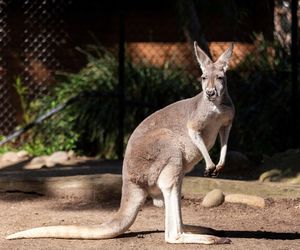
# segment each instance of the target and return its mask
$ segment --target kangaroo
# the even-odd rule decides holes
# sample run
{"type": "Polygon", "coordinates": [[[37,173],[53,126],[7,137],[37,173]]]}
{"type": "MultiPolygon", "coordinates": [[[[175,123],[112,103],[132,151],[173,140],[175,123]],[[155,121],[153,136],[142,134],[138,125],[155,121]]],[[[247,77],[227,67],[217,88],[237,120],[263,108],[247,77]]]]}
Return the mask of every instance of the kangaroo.
{"type": "Polygon", "coordinates": [[[124,233],[133,223],[141,206],[143,205],[148,194],[153,198],[154,205],[165,206],[165,241],[169,243],[187,243],[220,244],[230,243],[229,238],[222,238],[211,235],[199,234],[188,231],[188,227],[183,225],[181,211],[181,188],[184,175],[192,169],[203,157],[206,163],[205,176],[217,176],[224,166],[227,148],[227,143],[235,111],[233,104],[227,90],[227,82],[225,73],[227,69],[229,60],[233,51],[233,43],[214,63],[200,48],[194,41],[194,48],[197,60],[203,73],[201,79],[203,91],[194,97],[176,102],[154,113],[148,117],[135,129],[130,138],[126,149],[123,163],[122,188],[122,196],[119,210],[111,220],[98,226],[54,226],[35,228],[13,234],[6,239],[31,238],[55,238],[78,239],[109,239],[124,233]],[[218,133],[220,138],[221,147],[219,163],[215,166],[208,153],[214,144],[218,133]]]}

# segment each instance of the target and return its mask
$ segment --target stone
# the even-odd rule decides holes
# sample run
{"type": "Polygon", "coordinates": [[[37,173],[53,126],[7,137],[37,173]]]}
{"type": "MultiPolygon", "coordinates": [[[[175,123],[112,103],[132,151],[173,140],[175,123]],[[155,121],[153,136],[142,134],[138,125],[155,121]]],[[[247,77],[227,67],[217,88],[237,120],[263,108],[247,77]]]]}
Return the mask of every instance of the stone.
{"type": "Polygon", "coordinates": [[[45,166],[48,168],[54,167],[57,163],[50,160],[49,160],[48,156],[45,162],[45,166]]]}
{"type": "Polygon", "coordinates": [[[68,152],[62,151],[58,151],[56,152],[55,152],[51,155],[48,157],[47,161],[47,165],[52,166],[56,164],[63,164],[67,162],[70,158],[68,152]]]}
{"type": "Polygon", "coordinates": [[[264,198],[257,196],[242,194],[229,194],[225,196],[225,202],[232,203],[239,203],[257,207],[264,208],[265,206],[265,202],[264,198]]]}
{"type": "Polygon", "coordinates": [[[52,155],[48,156],[42,156],[33,158],[30,163],[25,166],[25,169],[39,169],[43,167],[47,167],[49,168],[54,166],[58,164],[65,164],[70,158],[67,152],[63,151],[56,151],[58,152],[54,152],[52,155]]]}
{"type": "MultiPolygon", "coordinates": [[[[264,181],[289,182],[290,184],[290,179],[297,177],[299,172],[300,160],[300,149],[290,149],[284,152],[277,153],[271,156],[264,156],[264,160],[262,165],[261,165],[259,170],[261,175],[260,180],[264,181]]],[[[295,179],[294,182],[298,182],[295,179]]]]}
{"type": "Polygon", "coordinates": [[[27,159],[29,157],[29,153],[27,151],[23,150],[17,152],[17,157],[18,155],[19,159],[27,159]]]}
{"type": "Polygon", "coordinates": [[[20,160],[16,152],[9,151],[9,152],[4,153],[1,158],[1,161],[4,162],[18,162],[20,160]]]}
{"type": "Polygon", "coordinates": [[[207,193],[202,202],[202,206],[207,208],[214,207],[221,205],[224,201],[224,196],[223,192],[219,189],[215,189],[207,193]]]}
{"type": "Polygon", "coordinates": [[[47,156],[38,156],[40,157],[35,157],[27,164],[26,164],[24,168],[27,169],[39,169],[45,166],[46,166],[46,162],[47,156]]]}
{"type": "Polygon", "coordinates": [[[282,178],[282,171],[279,169],[274,169],[267,171],[261,174],[259,178],[260,183],[261,182],[270,181],[274,181],[278,180],[282,178]]]}
{"type": "Polygon", "coordinates": [[[75,152],[73,150],[69,150],[67,153],[69,158],[75,158],[76,156],[75,152]]]}
{"type": "Polygon", "coordinates": [[[299,185],[300,183],[300,173],[295,177],[288,178],[287,183],[295,185],[299,185]]]}

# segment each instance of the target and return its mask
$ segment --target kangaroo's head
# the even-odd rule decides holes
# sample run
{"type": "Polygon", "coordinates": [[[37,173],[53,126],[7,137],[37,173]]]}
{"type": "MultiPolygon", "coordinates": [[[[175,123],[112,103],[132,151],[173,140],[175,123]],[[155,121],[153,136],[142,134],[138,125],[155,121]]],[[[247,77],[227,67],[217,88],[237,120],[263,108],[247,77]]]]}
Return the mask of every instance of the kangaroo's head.
{"type": "Polygon", "coordinates": [[[229,48],[227,48],[225,52],[220,56],[216,62],[213,62],[200,48],[195,41],[194,46],[196,57],[202,71],[201,82],[202,80],[202,88],[204,97],[213,102],[221,99],[223,95],[227,90],[227,83],[225,74],[228,67],[228,63],[233,51],[233,44],[231,44],[229,48]]]}

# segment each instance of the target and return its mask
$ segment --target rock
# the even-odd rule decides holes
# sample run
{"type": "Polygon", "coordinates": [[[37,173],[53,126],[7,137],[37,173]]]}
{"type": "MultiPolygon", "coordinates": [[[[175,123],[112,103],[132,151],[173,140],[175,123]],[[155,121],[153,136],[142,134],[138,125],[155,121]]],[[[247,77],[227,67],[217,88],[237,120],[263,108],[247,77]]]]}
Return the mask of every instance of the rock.
{"type": "Polygon", "coordinates": [[[252,206],[260,207],[261,208],[265,207],[265,201],[262,197],[250,195],[240,194],[229,194],[225,196],[225,202],[232,203],[240,203],[252,206]]]}
{"type": "Polygon", "coordinates": [[[57,164],[65,164],[70,158],[67,152],[62,151],[58,151],[49,156],[42,156],[33,158],[30,163],[25,166],[25,169],[39,169],[43,167],[52,167],[56,165],[57,164]]]}
{"type": "Polygon", "coordinates": [[[3,162],[18,162],[20,160],[16,152],[9,151],[11,152],[7,152],[2,155],[1,160],[3,162]]]}
{"type": "Polygon", "coordinates": [[[24,168],[27,169],[39,169],[45,166],[46,166],[46,162],[47,156],[38,156],[40,157],[36,157],[31,160],[28,164],[26,164],[24,168]]]}
{"type": "Polygon", "coordinates": [[[224,201],[224,196],[223,192],[219,189],[215,189],[207,193],[202,202],[202,206],[207,207],[215,207],[221,205],[224,201]]]}
{"type": "Polygon", "coordinates": [[[28,159],[29,157],[29,156],[28,152],[24,151],[15,152],[11,151],[9,151],[0,156],[0,160],[1,166],[5,166],[9,165],[13,163],[18,163],[28,159]]]}
{"type": "Polygon", "coordinates": [[[75,158],[76,156],[75,152],[73,150],[69,150],[67,153],[70,159],[71,158],[75,158]]]}
{"type": "Polygon", "coordinates": [[[69,155],[68,152],[62,151],[58,151],[56,152],[55,152],[51,155],[50,155],[48,159],[52,161],[52,162],[59,163],[67,161],[69,159],[69,155]]]}
{"type": "Polygon", "coordinates": [[[54,167],[57,163],[50,160],[49,159],[48,157],[45,162],[45,166],[48,168],[54,167]]]}
{"type": "Polygon", "coordinates": [[[59,151],[55,152],[47,158],[47,166],[50,167],[51,167],[57,164],[63,164],[67,162],[70,158],[68,152],[62,151],[59,151]]]}
{"type": "Polygon", "coordinates": [[[237,170],[249,169],[251,167],[251,163],[247,156],[244,154],[240,152],[236,151],[228,151],[226,158],[225,166],[222,172],[226,173],[229,172],[233,172],[237,170]]]}
{"type": "Polygon", "coordinates": [[[29,157],[29,153],[26,151],[24,150],[20,150],[22,151],[17,152],[17,156],[21,159],[27,159],[29,157]]]}
{"type": "Polygon", "coordinates": [[[261,174],[259,178],[260,183],[261,182],[270,181],[275,181],[280,179],[281,177],[282,179],[282,171],[279,169],[273,169],[268,171],[267,171],[261,174]]]}
{"type": "Polygon", "coordinates": [[[291,177],[293,178],[288,179],[288,182],[289,184],[298,185],[300,184],[300,173],[295,177],[291,177]]]}
{"type": "Polygon", "coordinates": [[[264,156],[264,161],[262,165],[260,166],[260,170],[267,173],[262,173],[261,178],[262,181],[269,181],[284,182],[288,181],[288,179],[292,178],[297,177],[298,173],[299,173],[300,157],[300,149],[290,149],[284,152],[277,153],[269,157],[268,156],[264,156]]]}

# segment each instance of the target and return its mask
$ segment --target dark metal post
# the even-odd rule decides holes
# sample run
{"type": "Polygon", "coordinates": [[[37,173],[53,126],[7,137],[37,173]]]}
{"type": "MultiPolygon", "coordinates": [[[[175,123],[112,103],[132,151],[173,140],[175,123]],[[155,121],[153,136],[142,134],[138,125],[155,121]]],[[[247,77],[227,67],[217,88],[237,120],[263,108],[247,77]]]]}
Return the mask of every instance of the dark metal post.
{"type": "Polygon", "coordinates": [[[297,14],[298,4],[298,0],[292,0],[291,5],[292,22],[291,33],[292,38],[291,41],[291,57],[292,81],[291,92],[292,90],[291,102],[292,122],[293,126],[292,139],[292,146],[295,147],[299,146],[298,143],[300,138],[299,137],[299,116],[298,111],[299,113],[298,86],[298,43],[298,18],[297,14]]]}
{"type": "Polygon", "coordinates": [[[118,127],[117,148],[117,153],[118,159],[122,159],[123,157],[124,145],[124,115],[125,111],[124,92],[124,87],[125,65],[125,23],[124,21],[125,17],[124,10],[120,8],[119,21],[119,58],[118,79],[119,77],[118,94],[119,97],[118,106],[119,113],[118,118],[118,127]]]}

